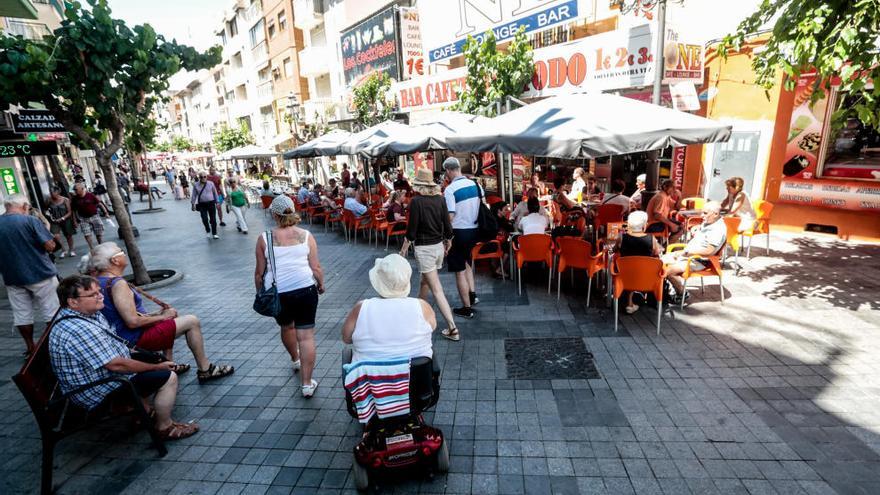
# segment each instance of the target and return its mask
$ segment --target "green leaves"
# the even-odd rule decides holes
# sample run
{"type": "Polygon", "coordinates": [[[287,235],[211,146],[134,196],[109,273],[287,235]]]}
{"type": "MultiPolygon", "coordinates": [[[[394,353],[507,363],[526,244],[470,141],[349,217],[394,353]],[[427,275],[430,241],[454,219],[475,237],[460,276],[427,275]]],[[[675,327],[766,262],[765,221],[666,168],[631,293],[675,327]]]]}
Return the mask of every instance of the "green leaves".
{"type": "Polygon", "coordinates": [[[391,118],[393,114],[394,104],[388,93],[390,88],[391,82],[390,76],[384,72],[373,72],[362,83],[353,89],[352,103],[354,107],[357,122],[366,128],[382,122],[391,118]]]}
{"type": "MultiPolygon", "coordinates": [[[[224,124],[218,132],[213,137],[213,143],[217,152],[222,153],[231,149],[242,146],[255,143],[254,137],[251,134],[246,124],[243,121],[238,128],[230,128],[224,124]]],[[[171,146],[174,147],[174,142],[171,146]]]]}
{"type": "Polygon", "coordinates": [[[453,108],[463,112],[488,116],[493,116],[497,113],[495,103],[509,96],[518,97],[522,92],[524,86],[533,77],[534,65],[530,45],[524,33],[524,27],[520,29],[504,53],[499,51],[493,31],[488,31],[481,42],[469,36],[464,46],[464,52],[467,69],[467,90],[461,93],[459,100],[453,108]]]}
{"type": "MultiPolygon", "coordinates": [[[[725,37],[719,49],[722,57],[740,49],[745,39],[772,22],[772,35],[767,40],[765,50],[754,54],[753,65],[757,83],[769,89],[776,83],[779,70],[785,75],[784,85],[786,89],[793,89],[796,79],[803,73],[815,71],[826,87],[832,80],[840,80],[840,90],[856,94],[869,92],[865,85],[866,80],[880,81],[880,52],[876,43],[880,35],[880,0],[835,1],[821,0],[764,0],[757,11],[742,22],[735,33],[725,37]]],[[[871,98],[858,105],[843,109],[834,115],[834,123],[839,124],[847,118],[855,116],[865,124],[880,129],[880,104],[876,98],[871,98]]],[[[812,94],[813,103],[826,94],[821,88],[812,94]]]]}

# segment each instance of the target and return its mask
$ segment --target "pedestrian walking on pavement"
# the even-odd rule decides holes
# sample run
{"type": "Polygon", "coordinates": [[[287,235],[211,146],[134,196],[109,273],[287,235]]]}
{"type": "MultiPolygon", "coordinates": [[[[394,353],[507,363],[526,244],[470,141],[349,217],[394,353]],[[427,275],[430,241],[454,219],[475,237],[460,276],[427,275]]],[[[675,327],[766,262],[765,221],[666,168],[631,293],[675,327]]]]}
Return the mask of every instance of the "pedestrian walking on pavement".
{"type": "Polygon", "coordinates": [[[55,250],[56,244],[52,235],[38,219],[28,214],[29,207],[28,202],[23,195],[13,195],[6,198],[4,202],[5,213],[0,216],[0,269],[13,313],[13,323],[26,343],[26,356],[32,354],[35,347],[33,339],[34,317],[35,308],[39,309],[44,322],[50,322],[59,306],[56,290],[58,284],[57,271],[48,254],[55,250]]]}
{"type": "Polygon", "coordinates": [[[238,231],[244,234],[248,234],[248,226],[245,217],[245,211],[243,210],[248,204],[247,196],[238,184],[237,179],[233,178],[227,180],[228,205],[235,217],[238,231]]]}
{"type": "Polygon", "coordinates": [[[70,200],[61,195],[61,189],[55,185],[50,194],[50,199],[47,211],[51,225],[50,232],[54,235],[57,246],[61,246],[61,236],[63,235],[67,241],[68,249],[67,253],[61,252],[58,258],[64,258],[66,255],[71,257],[75,256],[73,236],[75,233],[72,210],[70,200]]]}
{"type": "Polygon", "coordinates": [[[207,176],[207,179],[214,184],[217,198],[215,204],[216,210],[219,217],[219,225],[222,226],[227,226],[226,225],[223,219],[223,211],[222,206],[225,199],[225,190],[223,186],[223,179],[217,172],[213,166],[209,168],[209,172],[207,176]]]}
{"type": "Polygon", "coordinates": [[[218,193],[214,183],[208,180],[206,173],[202,172],[199,175],[199,180],[193,187],[193,191],[191,199],[192,210],[199,212],[204,227],[208,238],[220,239],[217,233],[217,205],[218,193]]]}
{"type": "Polygon", "coordinates": [[[459,161],[453,157],[448,157],[443,164],[445,173],[449,183],[444,192],[446,203],[454,234],[452,245],[449,251],[447,259],[448,270],[456,275],[456,283],[463,306],[452,310],[454,314],[467,318],[474,318],[474,312],[472,306],[479,302],[475,292],[475,286],[471,264],[472,249],[477,241],[477,218],[482,195],[479,186],[473,181],[462,175],[459,161]]]}
{"type": "Polygon", "coordinates": [[[437,305],[447,324],[447,328],[441,331],[441,335],[450,340],[458,341],[460,337],[451,309],[445,295],[439,276],[439,271],[442,267],[444,257],[452,245],[453,231],[445,200],[441,194],[439,185],[434,182],[431,170],[422,168],[417,171],[413,186],[417,194],[410,203],[410,214],[405,238],[400,254],[405,257],[410,245],[414,245],[414,252],[420,274],[419,298],[427,301],[428,290],[433,294],[437,305]]]}
{"type": "Polygon", "coordinates": [[[74,224],[81,230],[90,249],[103,242],[104,224],[98,212],[102,210],[105,216],[109,216],[109,211],[104,203],[96,196],[93,193],[87,192],[83,183],[77,183],[74,187],[75,194],[71,199],[72,208],[75,213],[74,218],[74,224]],[[98,243],[93,242],[93,234],[98,243]]]}
{"type": "Polygon", "coordinates": [[[316,355],[314,333],[318,296],[324,292],[324,280],[323,271],[319,261],[317,244],[308,231],[297,226],[302,219],[295,211],[294,202],[287,195],[280,195],[273,200],[269,209],[278,227],[259,236],[256,247],[256,265],[254,279],[256,289],[270,288],[274,280],[281,303],[281,312],[275,319],[281,329],[281,340],[291,357],[294,372],[301,371],[302,395],[307,398],[312,397],[319,383],[312,376],[315,365],[316,355]],[[267,268],[267,260],[274,260],[275,266],[267,268]]]}

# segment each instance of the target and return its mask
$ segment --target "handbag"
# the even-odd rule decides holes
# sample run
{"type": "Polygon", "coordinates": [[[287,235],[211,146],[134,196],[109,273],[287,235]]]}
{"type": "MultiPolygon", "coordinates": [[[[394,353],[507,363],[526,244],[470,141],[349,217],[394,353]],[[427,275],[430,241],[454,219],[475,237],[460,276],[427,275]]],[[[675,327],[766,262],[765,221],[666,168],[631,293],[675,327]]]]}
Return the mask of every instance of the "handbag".
{"type": "Polygon", "coordinates": [[[486,242],[492,240],[497,236],[499,228],[497,219],[483,202],[483,197],[481,188],[477,184],[479,202],[477,220],[477,240],[480,242],[486,242]]]}
{"type": "Polygon", "coordinates": [[[270,229],[266,234],[269,255],[269,259],[266,268],[264,268],[263,279],[264,281],[270,264],[272,269],[273,277],[272,286],[267,289],[264,287],[258,290],[253,305],[254,311],[261,315],[266,316],[275,317],[279,315],[281,310],[280,301],[277,289],[276,280],[277,280],[272,233],[270,229]]]}

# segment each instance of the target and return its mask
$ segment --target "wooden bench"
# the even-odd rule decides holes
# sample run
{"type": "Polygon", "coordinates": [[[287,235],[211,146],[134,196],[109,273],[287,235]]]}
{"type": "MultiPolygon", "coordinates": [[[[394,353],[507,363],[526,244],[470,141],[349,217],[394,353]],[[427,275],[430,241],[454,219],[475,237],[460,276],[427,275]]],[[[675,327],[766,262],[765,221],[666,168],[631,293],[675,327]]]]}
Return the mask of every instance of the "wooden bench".
{"type": "Polygon", "coordinates": [[[125,376],[113,376],[77,389],[68,394],[62,394],[58,380],[51,366],[48,347],[48,338],[52,329],[51,323],[38,342],[35,351],[13,380],[27,401],[36,419],[41,433],[42,449],[41,494],[49,494],[53,492],[52,480],[54,455],[54,447],[61,439],[108,419],[118,417],[120,413],[111,414],[111,407],[105,403],[90,411],[78,406],[70,400],[70,395],[104,383],[117,382],[128,392],[115,395],[120,398],[113,406],[130,406],[132,415],[140,419],[141,424],[146,426],[160,457],[164,457],[168,453],[163,441],[153,426],[152,422],[131,382],[125,376]]]}

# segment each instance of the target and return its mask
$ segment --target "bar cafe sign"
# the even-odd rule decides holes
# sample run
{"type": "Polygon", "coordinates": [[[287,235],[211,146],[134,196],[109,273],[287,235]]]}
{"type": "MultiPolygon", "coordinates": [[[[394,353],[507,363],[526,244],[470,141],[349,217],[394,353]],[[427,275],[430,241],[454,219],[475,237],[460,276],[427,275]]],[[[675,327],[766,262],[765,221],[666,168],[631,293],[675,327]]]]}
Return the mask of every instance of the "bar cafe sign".
{"type": "Polygon", "coordinates": [[[523,28],[526,34],[593,15],[594,2],[590,0],[420,0],[418,5],[421,22],[421,35],[425,53],[430,64],[460,55],[468,36],[481,40],[487,31],[492,30],[498,42],[513,38],[519,29],[523,28]]]}
{"type": "Polygon", "coordinates": [[[22,109],[15,113],[11,114],[13,126],[13,132],[24,134],[36,132],[36,133],[49,132],[66,132],[63,124],[58,121],[52,113],[47,110],[36,110],[22,109]]]}
{"type": "MultiPolygon", "coordinates": [[[[535,70],[532,78],[523,89],[522,97],[542,97],[588,91],[605,91],[653,85],[654,75],[654,41],[652,25],[642,25],[630,29],[613,31],[533,51],[535,70]]],[[[392,88],[401,111],[423,110],[450,106],[455,103],[466,86],[466,68],[462,67],[428,77],[415,79],[395,84],[392,88]]],[[[688,69],[676,72],[676,81],[690,81],[702,85],[702,51],[698,51],[691,59],[687,59],[688,50],[682,49],[683,56],[675,60],[688,69]]]]}

